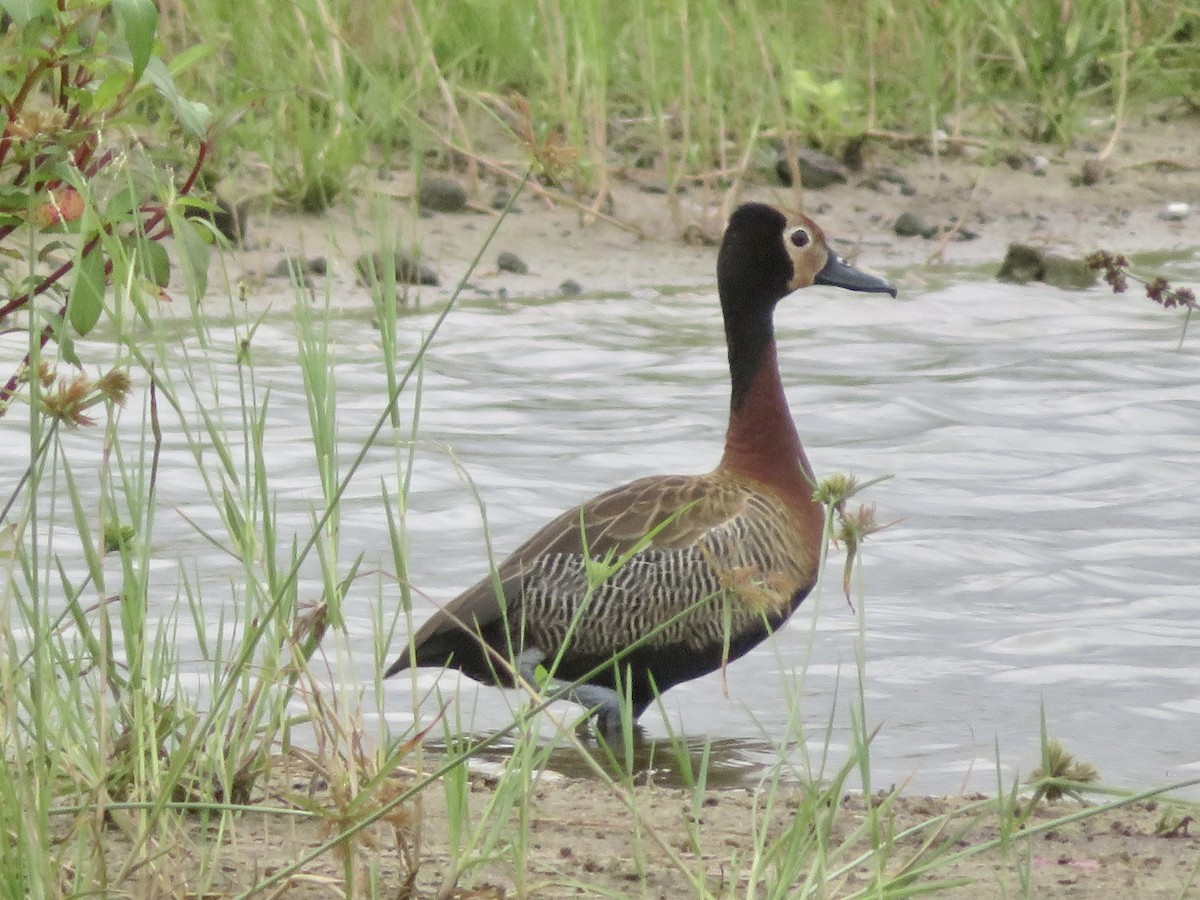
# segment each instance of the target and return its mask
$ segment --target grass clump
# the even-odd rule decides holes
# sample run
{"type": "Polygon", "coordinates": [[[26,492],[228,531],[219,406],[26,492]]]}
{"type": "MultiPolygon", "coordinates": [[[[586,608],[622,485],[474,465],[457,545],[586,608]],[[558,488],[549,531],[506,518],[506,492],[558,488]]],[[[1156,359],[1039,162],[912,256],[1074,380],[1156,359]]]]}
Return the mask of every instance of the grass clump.
{"type": "Polygon", "coordinates": [[[551,178],[603,210],[608,179],[621,170],[652,167],[664,174],[673,191],[692,180],[722,188],[750,175],[757,153],[809,143],[836,153],[871,136],[974,135],[1003,143],[1021,140],[1073,143],[1093,116],[1122,117],[1151,103],[1188,107],[1200,81],[1195,49],[1200,13],[1183,0],[1093,0],[1060,4],[1011,0],[808,4],[691,2],[508,0],[457,3],[303,0],[286,8],[264,1],[163,3],[167,42],[179,50],[201,41],[213,51],[186,75],[186,85],[239,112],[221,157],[222,172],[268,169],[270,193],[301,209],[321,210],[351,187],[361,163],[463,166],[472,185],[499,142],[552,151],[561,170],[551,178]],[[527,106],[524,129],[493,102],[515,95],[527,106]]]}

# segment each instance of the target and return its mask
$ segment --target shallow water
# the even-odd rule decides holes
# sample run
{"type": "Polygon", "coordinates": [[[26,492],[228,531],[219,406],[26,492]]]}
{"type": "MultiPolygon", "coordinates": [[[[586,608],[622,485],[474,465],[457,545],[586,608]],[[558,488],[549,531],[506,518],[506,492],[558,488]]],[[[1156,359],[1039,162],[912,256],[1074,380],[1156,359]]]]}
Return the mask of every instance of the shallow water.
{"type": "MultiPolygon", "coordinates": [[[[781,363],[798,427],[817,471],[892,476],[865,495],[891,527],[868,540],[855,597],[864,619],[867,726],[880,726],[871,751],[874,788],[910,779],[910,790],[995,789],[997,743],[1006,778],[1037,766],[1041,705],[1053,736],[1098,768],[1107,784],[1137,787],[1200,775],[1200,468],[1200,397],[1196,389],[1200,333],[1179,343],[1180,318],[1136,297],[1004,285],[964,276],[890,298],[808,290],[782,303],[777,321],[781,363]]],[[[447,320],[425,365],[420,407],[420,440],[407,517],[416,622],[482,575],[486,567],[479,506],[444,447],[468,473],[483,500],[497,553],[509,550],[552,515],[605,488],[647,474],[704,471],[719,455],[727,402],[727,378],[716,299],[710,291],[661,292],[647,287],[628,297],[465,303],[447,320]]],[[[650,739],[681,731],[697,744],[712,739],[715,779],[728,783],[757,777],[789,735],[787,695],[797,696],[814,769],[828,740],[828,770],[844,761],[857,685],[858,620],[841,593],[841,555],[835,551],[819,596],[807,599],[787,629],[720,674],[677,687],[642,718],[650,739]]],[[[269,451],[283,523],[303,533],[319,495],[291,320],[269,315],[252,338],[259,384],[270,384],[269,451]]],[[[164,585],[174,585],[177,559],[201,582],[215,623],[221,598],[238,597],[239,564],[201,540],[174,508],[208,529],[221,526],[196,478],[176,422],[164,419],[162,503],[154,554],[164,585]]],[[[349,316],[334,327],[343,467],[379,414],[385,389],[376,333],[364,316],[349,316]]],[[[392,568],[380,484],[396,493],[398,451],[386,445],[371,452],[341,511],[343,558],[366,553],[364,568],[392,568]]],[[[205,407],[237,426],[235,349],[244,327],[217,328],[207,349],[190,336],[183,343],[214,380],[205,407]]],[[[505,723],[511,695],[446,675],[438,682],[467,731],[485,731],[505,723]]],[[[359,676],[370,666],[371,586],[347,598],[348,628],[363,639],[359,676]]],[[[399,732],[411,721],[413,681],[407,675],[387,683],[387,721],[399,732]]],[[[99,458],[99,438],[85,430],[66,439],[75,466],[99,458]]],[[[409,349],[434,320],[432,310],[406,318],[402,327],[409,349]]],[[[28,449],[0,458],[0,486],[14,483],[28,449]]],[[[184,661],[199,655],[185,613],[179,623],[184,661]]],[[[24,440],[12,419],[0,422],[0,440],[15,450],[24,440]]],[[[136,400],[121,420],[131,436],[144,427],[136,400]]],[[[1200,264],[1177,264],[1167,274],[1196,282],[1200,264]]],[[[428,692],[437,676],[424,670],[415,683],[428,692]]],[[[300,593],[320,590],[310,567],[300,593]]],[[[556,765],[579,767],[560,752],[556,765]]]]}

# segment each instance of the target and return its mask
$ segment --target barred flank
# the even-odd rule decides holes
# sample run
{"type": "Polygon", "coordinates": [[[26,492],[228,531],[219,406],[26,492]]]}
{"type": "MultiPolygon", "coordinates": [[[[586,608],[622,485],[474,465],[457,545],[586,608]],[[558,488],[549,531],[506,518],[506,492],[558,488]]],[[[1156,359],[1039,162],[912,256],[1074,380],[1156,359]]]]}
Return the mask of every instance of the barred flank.
{"type": "Polygon", "coordinates": [[[523,593],[510,610],[509,622],[525,624],[524,643],[553,653],[570,637],[571,652],[589,655],[611,655],[648,636],[648,646],[680,645],[698,651],[725,644],[727,622],[734,634],[762,627],[764,613],[777,621],[788,614],[793,593],[806,584],[804,564],[794,531],[788,528],[784,510],[763,495],[750,494],[741,514],[706,532],[695,545],[676,549],[646,549],[636,554],[588,594],[587,562],[580,554],[554,553],[534,559],[523,580],[523,593]]]}

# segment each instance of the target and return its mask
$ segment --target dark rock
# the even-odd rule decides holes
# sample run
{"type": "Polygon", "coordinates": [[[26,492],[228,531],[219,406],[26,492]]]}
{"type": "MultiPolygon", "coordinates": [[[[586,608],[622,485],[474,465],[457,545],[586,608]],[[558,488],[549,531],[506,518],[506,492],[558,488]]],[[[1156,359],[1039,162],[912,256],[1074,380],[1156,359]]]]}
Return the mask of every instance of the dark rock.
{"type": "Polygon", "coordinates": [[[910,211],[906,211],[898,216],[893,226],[894,233],[902,237],[911,237],[924,235],[928,228],[918,215],[910,211]]]}
{"type": "Polygon", "coordinates": [[[504,251],[498,254],[497,263],[498,270],[519,274],[527,274],[529,270],[528,266],[524,260],[516,254],[508,251],[504,251]]]}
{"type": "Polygon", "coordinates": [[[633,164],[635,168],[645,170],[650,169],[654,169],[657,164],[659,158],[659,154],[656,150],[647,149],[639,153],[634,159],[633,164]]]}
{"type": "Polygon", "coordinates": [[[658,179],[654,181],[647,181],[639,182],[637,186],[639,191],[645,194],[654,195],[666,195],[669,189],[668,184],[663,179],[658,179]]]}
{"type": "Polygon", "coordinates": [[[302,276],[308,274],[325,275],[327,271],[327,263],[325,258],[320,256],[308,258],[300,256],[287,256],[280,260],[268,273],[268,277],[290,277],[294,271],[302,276]]]}
{"type": "MultiPolygon", "coordinates": [[[[421,262],[419,258],[402,250],[396,250],[393,262],[393,274],[395,282],[404,284],[439,285],[439,277],[433,269],[421,262]]],[[[384,279],[384,262],[379,253],[366,253],[357,258],[355,266],[362,282],[368,285],[380,284],[384,279]]]]}
{"type": "Polygon", "coordinates": [[[998,280],[1021,284],[1025,284],[1039,279],[1043,270],[1043,251],[1026,244],[1014,243],[1008,247],[1006,255],[996,276],[998,280]]]}
{"type": "Polygon", "coordinates": [[[460,182],[454,179],[436,176],[427,176],[421,179],[418,194],[418,203],[421,210],[436,212],[460,212],[467,207],[467,196],[465,188],[460,182]]]}
{"type": "Polygon", "coordinates": [[[1039,281],[1067,290],[1085,290],[1096,282],[1096,273],[1090,269],[1084,261],[1049,252],[1026,244],[1015,243],[1010,245],[996,277],[1000,280],[1023,284],[1039,281]]]}
{"type": "Polygon", "coordinates": [[[903,187],[909,184],[907,177],[896,168],[880,168],[876,174],[879,180],[897,185],[903,187]]]}
{"type": "Polygon", "coordinates": [[[863,134],[852,138],[847,142],[842,154],[842,161],[851,172],[862,172],[866,164],[866,151],[867,135],[863,134]]]}
{"type": "Polygon", "coordinates": [[[1083,161],[1078,178],[1075,180],[1077,184],[1088,186],[1093,186],[1106,178],[1107,174],[1107,168],[1102,160],[1097,157],[1089,157],[1083,161]]]}
{"type": "MultiPolygon", "coordinates": [[[[821,189],[832,184],[845,183],[847,179],[847,168],[841,161],[820,151],[810,148],[802,148],[797,153],[797,163],[804,188],[821,189]]],[[[781,183],[789,187],[792,182],[791,170],[786,159],[781,157],[776,164],[776,173],[781,183]]]]}
{"type": "Polygon", "coordinates": [[[560,284],[559,289],[560,293],[565,296],[575,296],[581,294],[583,289],[579,282],[572,279],[567,279],[560,284]]]}
{"type": "Polygon", "coordinates": [[[502,187],[496,190],[491,199],[491,208],[495,210],[503,210],[511,202],[512,196],[511,192],[502,187]]]}
{"type": "Polygon", "coordinates": [[[882,168],[874,171],[860,182],[860,186],[865,187],[884,193],[890,193],[892,188],[897,187],[902,195],[911,196],[916,194],[916,190],[909,182],[903,173],[893,168],[882,168]]]}

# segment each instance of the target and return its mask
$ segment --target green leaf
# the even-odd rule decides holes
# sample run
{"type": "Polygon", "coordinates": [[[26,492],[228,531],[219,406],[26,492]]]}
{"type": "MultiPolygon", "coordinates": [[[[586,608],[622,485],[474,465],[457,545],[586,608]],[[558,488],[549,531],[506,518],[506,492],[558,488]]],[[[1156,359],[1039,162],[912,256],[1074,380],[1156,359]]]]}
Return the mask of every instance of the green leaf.
{"type": "Polygon", "coordinates": [[[53,340],[57,343],[62,359],[71,365],[80,366],[81,362],[74,348],[74,342],[66,327],[65,320],[54,310],[44,308],[35,310],[35,315],[44,320],[48,326],[53,336],[53,340]]]}
{"type": "Polygon", "coordinates": [[[140,237],[135,239],[132,251],[135,255],[137,272],[142,277],[152,282],[160,288],[164,288],[168,285],[170,277],[170,260],[167,251],[159,242],[140,237]]]}
{"type": "Polygon", "coordinates": [[[125,222],[131,218],[137,205],[138,199],[132,187],[126,186],[117,192],[106,205],[104,212],[106,222],[125,222]]]}
{"type": "Polygon", "coordinates": [[[10,17],[18,27],[24,28],[32,19],[49,16],[51,12],[51,4],[42,0],[0,0],[0,9],[10,17]]]}
{"type": "Polygon", "coordinates": [[[131,54],[134,81],[139,80],[146,68],[153,53],[158,16],[158,12],[153,0],[114,0],[112,7],[131,54]]]}
{"type": "Polygon", "coordinates": [[[205,104],[188,100],[179,91],[169,71],[160,58],[152,57],[146,66],[145,75],[173,108],[180,122],[187,131],[198,137],[203,137],[212,115],[211,111],[205,104]]]}
{"type": "Polygon", "coordinates": [[[75,279],[68,298],[68,319],[71,325],[80,336],[85,335],[94,327],[100,316],[106,284],[105,262],[103,254],[98,249],[94,249],[77,263],[75,271],[75,279]]]}
{"type": "Polygon", "coordinates": [[[190,297],[195,304],[206,294],[210,250],[209,245],[204,239],[200,226],[185,218],[179,209],[172,207],[168,213],[169,219],[180,255],[179,263],[182,275],[190,297]]]}
{"type": "Polygon", "coordinates": [[[92,105],[94,110],[101,112],[107,111],[131,82],[126,72],[109,75],[102,80],[96,88],[92,96],[92,105]]]}

